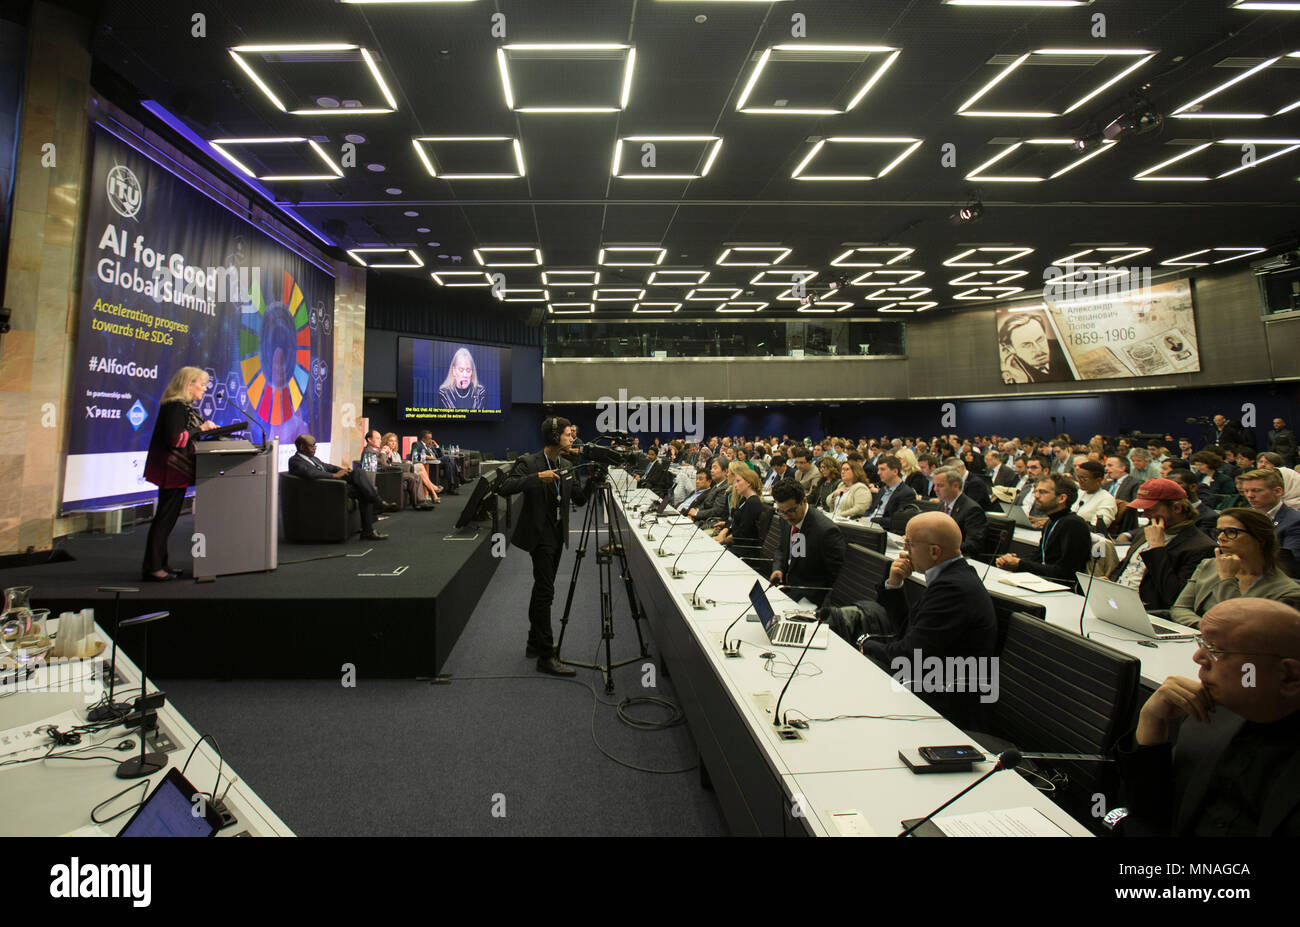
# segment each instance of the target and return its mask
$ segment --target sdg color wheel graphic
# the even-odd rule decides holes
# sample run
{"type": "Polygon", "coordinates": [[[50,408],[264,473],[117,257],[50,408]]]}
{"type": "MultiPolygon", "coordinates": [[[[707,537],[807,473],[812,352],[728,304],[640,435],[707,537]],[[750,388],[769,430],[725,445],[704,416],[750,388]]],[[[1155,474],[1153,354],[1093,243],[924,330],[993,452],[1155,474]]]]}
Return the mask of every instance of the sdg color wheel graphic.
{"type": "Polygon", "coordinates": [[[249,402],[263,420],[271,426],[282,425],[291,418],[300,405],[310,377],[310,342],[309,311],[304,295],[291,274],[286,270],[278,297],[268,302],[264,296],[259,278],[253,279],[250,303],[244,305],[240,338],[240,362],[249,402]]]}

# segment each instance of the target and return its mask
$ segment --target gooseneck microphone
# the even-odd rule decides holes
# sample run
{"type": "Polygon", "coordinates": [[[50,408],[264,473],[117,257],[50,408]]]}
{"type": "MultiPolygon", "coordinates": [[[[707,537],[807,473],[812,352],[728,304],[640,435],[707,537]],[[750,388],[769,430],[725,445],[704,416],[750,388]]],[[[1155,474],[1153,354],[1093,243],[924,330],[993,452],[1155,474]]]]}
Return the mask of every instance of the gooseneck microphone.
{"type": "Polygon", "coordinates": [[[677,565],[681,558],[689,547],[696,534],[704,527],[704,523],[700,522],[696,527],[687,540],[681,551],[677,556],[669,570],[670,576],[675,579],[679,579],[686,575],[686,571],[680,570],[677,565]]]}
{"type": "MultiPolygon", "coordinates": [[[[735,626],[753,607],[752,599],[750,603],[724,631],[723,640],[723,651],[729,656],[739,656],[739,638],[734,648],[730,646],[728,639],[730,632],[735,626]]],[[[765,594],[774,586],[776,582],[769,582],[767,586],[761,591],[765,594]]]]}
{"type": "Polygon", "coordinates": [[[716,566],[727,552],[725,545],[720,545],[722,549],[718,556],[705,573],[697,585],[692,593],[690,603],[692,607],[698,610],[703,610],[707,607],[699,598],[698,593],[700,588],[716,566]]]}
{"type": "Polygon", "coordinates": [[[815,638],[822,622],[820,618],[812,625],[810,634],[790,675],[782,689],[775,708],[773,722],[774,726],[781,727],[786,725],[781,716],[781,704],[786,692],[797,675],[799,667],[811,644],[815,638]]]}
{"type": "Polygon", "coordinates": [[[1013,748],[1007,750],[1000,754],[997,762],[988,772],[943,804],[922,818],[914,822],[896,836],[905,837],[910,836],[913,832],[940,812],[971,791],[998,771],[1016,767],[1022,761],[1022,754],[1017,750],[1013,748]]]}

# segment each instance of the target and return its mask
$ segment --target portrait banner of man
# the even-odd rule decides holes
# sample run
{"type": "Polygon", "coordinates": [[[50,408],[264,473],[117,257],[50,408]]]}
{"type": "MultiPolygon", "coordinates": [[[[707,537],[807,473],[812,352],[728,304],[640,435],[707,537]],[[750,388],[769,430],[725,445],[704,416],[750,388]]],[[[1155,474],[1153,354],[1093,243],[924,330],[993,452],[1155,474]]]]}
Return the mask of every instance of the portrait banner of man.
{"type": "Polygon", "coordinates": [[[1066,359],[1054,326],[1048,314],[1040,309],[1022,309],[1003,307],[996,312],[999,359],[1002,379],[1005,384],[1072,381],[1075,377],[1066,359]]]}

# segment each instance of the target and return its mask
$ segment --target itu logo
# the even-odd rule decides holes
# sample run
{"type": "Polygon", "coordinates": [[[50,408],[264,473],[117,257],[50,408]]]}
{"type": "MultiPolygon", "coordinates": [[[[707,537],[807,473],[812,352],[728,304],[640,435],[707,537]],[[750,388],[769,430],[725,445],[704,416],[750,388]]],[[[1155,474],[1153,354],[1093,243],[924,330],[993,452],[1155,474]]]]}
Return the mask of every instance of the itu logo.
{"type": "Polygon", "coordinates": [[[138,399],[127,412],[127,418],[134,430],[138,431],[141,426],[147,418],[148,414],[138,399]]]}
{"type": "Polygon", "coordinates": [[[112,168],[107,175],[106,190],[110,206],[119,214],[127,218],[132,218],[137,214],[142,204],[142,189],[134,173],[126,166],[119,165],[112,168]]]}

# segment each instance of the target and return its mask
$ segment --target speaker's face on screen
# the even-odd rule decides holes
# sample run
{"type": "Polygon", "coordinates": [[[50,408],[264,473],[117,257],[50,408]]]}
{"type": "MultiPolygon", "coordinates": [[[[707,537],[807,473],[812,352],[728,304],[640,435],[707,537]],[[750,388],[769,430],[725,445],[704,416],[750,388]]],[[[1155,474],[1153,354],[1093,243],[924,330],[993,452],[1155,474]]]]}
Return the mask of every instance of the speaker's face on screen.
{"type": "Polygon", "coordinates": [[[1036,320],[1018,327],[1011,335],[1011,346],[1013,351],[1022,361],[1035,367],[1042,367],[1047,365],[1050,359],[1047,335],[1040,322],[1036,320]]]}
{"type": "Polygon", "coordinates": [[[473,362],[467,357],[463,356],[453,364],[452,369],[453,376],[456,387],[463,390],[468,388],[472,382],[474,371],[473,362]]]}

